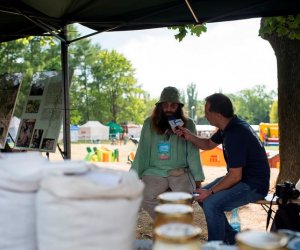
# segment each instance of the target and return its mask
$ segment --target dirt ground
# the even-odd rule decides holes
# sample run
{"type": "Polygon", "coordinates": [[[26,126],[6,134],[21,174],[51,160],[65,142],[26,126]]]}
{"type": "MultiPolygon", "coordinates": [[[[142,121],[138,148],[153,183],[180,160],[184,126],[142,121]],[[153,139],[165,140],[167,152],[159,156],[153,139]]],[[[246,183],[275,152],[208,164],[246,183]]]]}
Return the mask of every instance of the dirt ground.
{"type": "MultiPolygon", "coordinates": [[[[91,148],[104,146],[109,149],[113,150],[118,149],[119,153],[119,162],[109,163],[105,163],[95,162],[98,166],[110,168],[118,170],[128,171],[130,164],[128,161],[128,156],[131,151],[136,151],[137,146],[130,141],[125,145],[111,145],[110,143],[104,144],[71,144],[71,156],[72,160],[83,160],[87,154],[86,147],[91,147],[91,148]]],[[[261,206],[257,204],[249,204],[239,209],[239,214],[241,218],[241,227],[242,231],[248,229],[264,231],[265,230],[267,214],[261,206]]],[[[153,223],[150,217],[145,211],[141,211],[138,215],[136,234],[136,239],[152,239],[152,225],[153,223]]],[[[207,231],[205,218],[201,208],[198,204],[194,203],[193,205],[194,211],[194,225],[199,226],[202,230],[201,239],[203,241],[207,240],[207,231]]],[[[204,184],[211,181],[220,176],[226,173],[225,167],[204,167],[204,171],[206,179],[204,184]]],[[[271,167],[271,189],[273,190],[279,170],[271,167]]],[[[61,161],[63,160],[58,150],[54,153],[50,153],[49,158],[50,161],[61,161]]]]}

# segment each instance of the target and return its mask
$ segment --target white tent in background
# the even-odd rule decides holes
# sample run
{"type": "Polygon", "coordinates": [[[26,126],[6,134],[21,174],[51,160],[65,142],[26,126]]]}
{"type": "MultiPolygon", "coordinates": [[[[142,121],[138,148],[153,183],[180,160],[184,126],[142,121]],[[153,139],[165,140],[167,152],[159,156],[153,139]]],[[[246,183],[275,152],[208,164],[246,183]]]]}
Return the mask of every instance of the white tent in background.
{"type": "Polygon", "coordinates": [[[197,135],[202,138],[210,138],[212,134],[216,131],[216,127],[211,125],[196,125],[197,135]]]}
{"type": "Polygon", "coordinates": [[[91,141],[104,140],[108,140],[109,138],[109,127],[102,124],[98,121],[88,121],[88,122],[79,127],[78,136],[78,140],[91,141]]]}
{"type": "Polygon", "coordinates": [[[128,135],[129,137],[140,138],[142,127],[141,125],[133,124],[127,124],[126,127],[127,127],[128,135]]]}
{"type": "MultiPolygon", "coordinates": [[[[71,142],[78,142],[78,135],[79,127],[76,125],[70,125],[70,136],[71,142]]],[[[62,142],[63,138],[63,126],[61,126],[61,128],[58,140],[60,142],[62,142]]]]}
{"type": "Polygon", "coordinates": [[[71,142],[77,142],[78,140],[78,135],[79,127],[75,125],[70,125],[70,132],[71,142]]]}

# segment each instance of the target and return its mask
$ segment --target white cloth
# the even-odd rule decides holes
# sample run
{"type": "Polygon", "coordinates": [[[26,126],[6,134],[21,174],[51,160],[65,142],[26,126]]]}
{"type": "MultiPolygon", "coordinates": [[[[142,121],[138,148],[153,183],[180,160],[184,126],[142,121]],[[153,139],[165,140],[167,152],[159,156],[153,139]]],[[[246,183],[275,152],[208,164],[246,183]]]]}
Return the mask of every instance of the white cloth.
{"type": "Polygon", "coordinates": [[[114,170],[104,169],[98,169],[87,173],[83,173],[71,176],[50,176],[45,178],[42,182],[37,198],[37,222],[38,246],[39,250],[101,250],[131,250],[135,235],[136,223],[139,207],[142,199],[143,185],[134,172],[119,172],[114,170]]]}
{"type": "Polygon", "coordinates": [[[36,193],[38,189],[41,177],[41,167],[43,164],[47,164],[47,158],[42,157],[40,153],[2,153],[0,160],[0,250],[37,250],[36,234],[35,203],[36,193]]]}

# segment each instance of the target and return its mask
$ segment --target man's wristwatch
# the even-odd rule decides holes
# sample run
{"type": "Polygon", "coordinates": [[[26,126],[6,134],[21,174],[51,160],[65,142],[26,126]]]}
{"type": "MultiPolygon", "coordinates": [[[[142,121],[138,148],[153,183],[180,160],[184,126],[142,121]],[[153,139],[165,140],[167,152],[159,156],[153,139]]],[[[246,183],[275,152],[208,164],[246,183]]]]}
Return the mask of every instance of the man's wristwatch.
{"type": "Polygon", "coordinates": [[[196,186],[196,190],[198,188],[201,188],[201,185],[203,181],[195,181],[196,186]]]}
{"type": "Polygon", "coordinates": [[[212,188],[209,188],[209,191],[212,193],[210,194],[214,194],[215,193],[212,188]]]}

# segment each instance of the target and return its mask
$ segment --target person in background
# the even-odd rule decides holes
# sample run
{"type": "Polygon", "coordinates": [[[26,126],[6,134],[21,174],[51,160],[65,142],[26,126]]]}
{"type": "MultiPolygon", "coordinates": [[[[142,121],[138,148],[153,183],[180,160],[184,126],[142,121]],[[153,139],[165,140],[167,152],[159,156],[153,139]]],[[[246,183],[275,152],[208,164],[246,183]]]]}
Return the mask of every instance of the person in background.
{"type": "Polygon", "coordinates": [[[155,217],[154,208],[158,203],[157,195],[170,190],[178,192],[185,192],[192,193],[193,189],[201,187],[201,183],[204,179],[203,169],[200,161],[199,150],[194,145],[179,138],[173,131],[169,123],[169,119],[180,119],[184,122],[183,126],[193,132],[197,132],[193,121],[185,116],[183,110],[184,105],[180,100],[179,91],[174,87],[165,87],[162,92],[159,100],[156,104],[151,116],[147,118],[144,122],[139,143],[134,160],[132,163],[131,169],[135,171],[145,184],[144,195],[144,199],[142,203],[142,208],[148,212],[152,219],[155,217]]]}
{"type": "Polygon", "coordinates": [[[126,145],[128,140],[128,136],[125,130],[124,131],[122,135],[123,140],[123,144],[126,145]]]}
{"type": "Polygon", "coordinates": [[[230,211],[235,208],[262,199],[267,195],[269,188],[270,170],[266,153],[262,143],[255,132],[249,124],[239,118],[234,114],[232,102],[228,97],[219,93],[207,96],[205,106],[205,116],[211,125],[215,126],[219,129],[213,134],[211,138],[200,138],[195,135],[193,131],[189,131],[187,128],[181,127],[176,130],[176,134],[180,137],[192,143],[197,147],[204,150],[210,150],[222,143],[224,156],[227,164],[227,174],[217,179],[201,188],[196,190],[199,196],[195,198],[202,207],[206,218],[208,230],[208,241],[223,241],[228,244],[235,244],[235,234],[237,233],[230,225],[224,213],[226,211],[230,211]]]}

